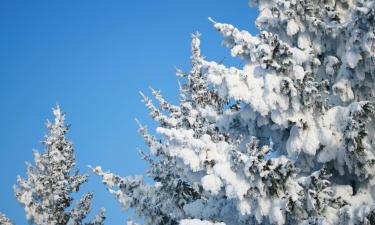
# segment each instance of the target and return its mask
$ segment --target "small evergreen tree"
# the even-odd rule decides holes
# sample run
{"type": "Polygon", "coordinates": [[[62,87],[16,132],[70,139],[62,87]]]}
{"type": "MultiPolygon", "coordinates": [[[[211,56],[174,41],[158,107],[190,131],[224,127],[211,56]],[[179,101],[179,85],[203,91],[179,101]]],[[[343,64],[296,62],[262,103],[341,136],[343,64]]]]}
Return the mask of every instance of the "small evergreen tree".
{"type": "Polygon", "coordinates": [[[45,153],[34,152],[35,161],[35,165],[27,163],[27,178],[25,179],[18,177],[18,185],[13,188],[17,199],[25,210],[26,216],[30,224],[45,225],[79,225],[83,224],[90,225],[102,225],[105,218],[103,208],[91,222],[83,223],[91,208],[91,201],[93,197],[93,193],[86,193],[77,204],[73,206],[73,198],[71,194],[78,191],[81,185],[86,182],[88,178],[88,174],[80,175],[76,168],[75,155],[73,145],[66,137],[69,127],[64,124],[65,120],[65,116],[61,111],[59,105],[52,110],[55,117],[54,123],[47,122],[48,133],[43,142],[45,149],[45,153]]]}
{"type": "Polygon", "coordinates": [[[255,22],[261,33],[254,36],[229,24],[219,23],[211,19],[215,27],[224,37],[224,45],[230,49],[232,56],[241,58],[244,62],[243,68],[227,67],[219,63],[207,61],[201,56],[199,35],[194,35],[192,42],[192,67],[190,73],[176,72],[185,80],[180,89],[180,101],[178,105],[167,103],[158,91],[151,91],[160,106],[155,106],[150,98],[143,96],[152,118],[160,124],[156,131],[162,138],[151,135],[145,126],[139,127],[151,154],[142,153],[143,158],[149,163],[148,175],[155,181],[149,185],[140,177],[122,177],[104,171],[99,167],[93,169],[125,208],[134,208],[146,225],[203,224],[224,223],[228,225],[310,225],[375,225],[375,135],[374,109],[375,91],[375,0],[340,1],[336,0],[254,0],[249,3],[259,8],[260,15],[255,22]]]}

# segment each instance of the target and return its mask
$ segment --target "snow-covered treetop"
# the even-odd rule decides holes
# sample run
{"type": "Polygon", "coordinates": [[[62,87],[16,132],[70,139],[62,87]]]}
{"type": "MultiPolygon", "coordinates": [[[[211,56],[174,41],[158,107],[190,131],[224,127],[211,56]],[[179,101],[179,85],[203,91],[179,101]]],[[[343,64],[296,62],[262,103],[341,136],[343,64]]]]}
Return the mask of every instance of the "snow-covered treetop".
{"type": "Polygon", "coordinates": [[[196,221],[205,220],[208,224],[223,222],[228,225],[255,224],[269,225],[316,224],[364,225],[375,224],[374,177],[375,152],[374,119],[374,25],[375,1],[258,0],[249,2],[253,6],[258,6],[260,14],[255,22],[260,31],[258,35],[252,35],[233,26],[210,19],[224,38],[223,44],[229,48],[233,57],[239,57],[246,63],[241,69],[206,60],[201,54],[199,34],[192,35],[191,72],[176,71],[184,80],[180,88],[180,101],[177,106],[167,102],[158,91],[151,91],[160,106],[155,106],[151,99],[142,94],[151,116],[160,125],[156,130],[160,139],[150,134],[145,126],[139,127],[151,154],[142,153],[143,158],[149,163],[148,175],[156,182],[148,184],[140,177],[120,177],[97,167],[93,171],[103,177],[103,181],[125,208],[135,208],[138,215],[144,218],[145,224],[183,224],[186,220],[196,221]]]}
{"type": "Polygon", "coordinates": [[[66,137],[69,126],[65,126],[65,114],[61,112],[60,107],[58,105],[52,110],[55,117],[54,123],[47,122],[48,133],[45,137],[43,142],[45,150],[42,154],[34,150],[35,165],[27,163],[27,179],[18,177],[18,185],[14,187],[15,194],[17,199],[25,210],[26,216],[28,220],[31,224],[46,225],[63,225],[67,224],[72,225],[84,224],[91,225],[102,225],[105,218],[103,209],[92,222],[83,223],[83,221],[91,210],[91,199],[94,197],[92,193],[85,194],[77,204],[73,206],[73,198],[71,194],[78,191],[81,185],[87,181],[88,174],[80,175],[76,168],[75,155],[73,145],[66,137]]]}

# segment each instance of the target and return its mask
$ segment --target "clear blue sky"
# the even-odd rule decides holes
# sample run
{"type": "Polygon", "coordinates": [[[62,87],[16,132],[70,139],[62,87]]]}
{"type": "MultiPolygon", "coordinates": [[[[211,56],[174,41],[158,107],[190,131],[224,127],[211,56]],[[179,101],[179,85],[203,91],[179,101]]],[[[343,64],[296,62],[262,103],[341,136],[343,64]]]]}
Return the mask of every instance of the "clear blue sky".
{"type": "MultiPolygon", "coordinates": [[[[231,23],[255,33],[254,22],[257,12],[249,8],[246,0],[191,0],[187,1],[165,0],[102,1],[94,0],[40,0],[36,1],[2,0],[0,6],[0,209],[19,225],[27,223],[22,209],[15,200],[12,187],[16,182],[16,175],[25,176],[25,161],[32,161],[32,149],[43,150],[40,142],[46,132],[45,123],[47,118],[52,119],[51,108],[58,102],[67,114],[67,120],[72,126],[68,137],[75,143],[78,164],[82,172],[88,172],[87,164],[98,165],[122,175],[144,174],[146,166],[137,153],[137,148],[145,148],[134,121],[135,117],[152,128],[154,126],[148,117],[148,113],[140,99],[138,91],[142,90],[149,95],[148,86],[161,90],[167,98],[176,103],[178,86],[174,68],[178,67],[187,70],[189,66],[190,46],[190,34],[196,31],[202,32],[202,50],[207,59],[220,60],[226,56],[226,63],[231,63],[229,51],[220,45],[221,37],[213,28],[207,17],[211,15],[215,20],[231,23]]],[[[89,183],[85,184],[80,194],[87,190],[95,192],[94,208],[103,207],[107,208],[107,225],[124,224],[128,215],[121,210],[120,205],[106,190],[97,177],[91,174],[89,183]]]]}

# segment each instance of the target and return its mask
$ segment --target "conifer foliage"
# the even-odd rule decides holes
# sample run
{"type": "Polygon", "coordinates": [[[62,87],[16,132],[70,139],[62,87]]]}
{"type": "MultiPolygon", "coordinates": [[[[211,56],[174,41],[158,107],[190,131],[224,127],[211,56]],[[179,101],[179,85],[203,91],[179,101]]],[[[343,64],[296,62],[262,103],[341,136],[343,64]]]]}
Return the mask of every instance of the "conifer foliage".
{"type": "Polygon", "coordinates": [[[13,224],[10,219],[6,217],[3,213],[0,213],[0,224],[3,225],[13,225],[13,224]]]}
{"type": "MultiPolygon", "coordinates": [[[[34,152],[35,164],[27,163],[27,178],[18,177],[18,185],[14,185],[14,191],[17,199],[24,209],[27,219],[30,224],[45,225],[79,225],[83,224],[90,225],[102,225],[105,218],[103,209],[98,213],[94,219],[88,222],[84,222],[91,209],[91,201],[93,197],[93,193],[86,193],[74,206],[73,201],[72,193],[78,192],[81,185],[86,182],[88,178],[88,174],[80,175],[76,165],[76,160],[73,145],[66,137],[69,127],[65,123],[65,114],[61,112],[59,105],[52,110],[55,117],[54,123],[48,122],[47,124],[48,132],[44,139],[43,143],[45,150],[43,153],[36,151],[34,152]]],[[[4,215],[0,215],[0,224],[11,224],[10,220],[7,220],[4,215]]]]}
{"type": "Polygon", "coordinates": [[[374,107],[375,91],[375,1],[369,0],[342,1],[338,0],[252,0],[249,5],[258,7],[260,13],[256,21],[260,33],[255,36],[230,24],[220,23],[211,19],[215,28],[224,38],[223,44],[229,48],[232,56],[241,58],[245,64],[241,69],[206,60],[201,54],[199,34],[193,35],[192,42],[191,72],[176,71],[183,81],[180,87],[180,101],[177,106],[167,102],[158,91],[151,90],[158,106],[148,96],[142,95],[152,118],[159,124],[157,137],[149,133],[146,126],[141,125],[140,132],[149,148],[150,153],[142,153],[142,157],[149,163],[148,175],[155,182],[147,184],[141,176],[124,178],[96,167],[92,170],[100,176],[125,209],[134,208],[138,216],[142,217],[146,225],[156,224],[165,225],[181,224],[185,225],[216,224],[239,225],[243,224],[282,225],[366,225],[375,224],[375,167],[374,107]]]}

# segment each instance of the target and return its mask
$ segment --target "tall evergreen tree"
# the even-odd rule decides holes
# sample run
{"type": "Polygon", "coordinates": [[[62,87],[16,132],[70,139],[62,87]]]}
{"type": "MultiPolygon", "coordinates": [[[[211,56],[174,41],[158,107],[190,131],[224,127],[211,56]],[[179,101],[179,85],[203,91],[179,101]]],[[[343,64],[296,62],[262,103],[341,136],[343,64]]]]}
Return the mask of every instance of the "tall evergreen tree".
{"type": "Polygon", "coordinates": [[[60,107],[58,106],[53,109],[53,113],[55,117],[54,123],[47,122],[48,133],[45,137],[43,143],[46,150],[42,153],[34,151],[35,165],[27,163],[27,179],[18,177],[18,185],[13,188],[17,199],[24,209],[28,220],[30,224],[45,225],[79,225],[83,224],[92,225],[102,225],[105,218],[103,208],[91,222],[83,223],[91,209],[91,201],[93,197],[93,193],[86,193],[75,206],[72,204],[74,199],[71,194],[77,192],[82,184],[86,182],[88,178],[88,174],[80,175],[76,165],[76,160],[73,145],[66,137],[69,127],[64,124],[65,120],[65,114],[61,112],[60,107]]]}
{"type": "Polygon", "coordinates": [[[259,15],[255,23],[260,30],[258,35],[254,36],[229,24],[219,23],[210,18],[216,28],[224,37],[224,45],[230,49],[232,56],[241,58],[244,62],[243,68],[230,67],[206,60],[201,56],[199,35],[194,35],[192,42],[192,67],[189,73],[177,72],[185,80],[180,88],[180,101],[178,105],[169,104],[156,90],[152,92],[160,107],[155,106],[150,98],[144,96],[144,101],[153,119],[160,124],[156,130],[161,138],[151,135],[145,126],[139,127],[151,154],[142,153],[143,158],[149,163],[148,174],[155,182],[147,184],[142,177],[122,177],[104,171],[99,167],[93,169],[125,208],[134,208],[145,224],[213,224],[223,222],[228,225],[256,224],[263,225],[368,225],[375,224],[375,134],[374,110],[375,90],[375,0],[338,1],[298,0],[253,0],[250,5],[259,7],[259,15]]]}

